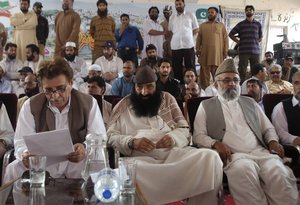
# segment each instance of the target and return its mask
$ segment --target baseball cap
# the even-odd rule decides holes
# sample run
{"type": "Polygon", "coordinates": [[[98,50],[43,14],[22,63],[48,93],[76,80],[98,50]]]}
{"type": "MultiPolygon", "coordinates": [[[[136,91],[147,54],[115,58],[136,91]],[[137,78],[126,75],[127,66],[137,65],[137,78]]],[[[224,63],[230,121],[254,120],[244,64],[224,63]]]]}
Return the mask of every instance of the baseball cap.
{"type": "Polygon", "coordinates": [[[114,48],[114,43],[111,41],[106,41],[104,47],[109,48],[114,48]]]}
{"type": "Polygon", "coordinates": [[[30,67],[26,66],[21,69],[17,71],[19,72],[29,72],[33,73],[33,71],[30,67]]]}
{"type": "Polygon", "coordinates": [[[293,62],[294,58],[292,54],[288,54],[285,56],[285,60],[287,60],[291,59],[293,62]]]}

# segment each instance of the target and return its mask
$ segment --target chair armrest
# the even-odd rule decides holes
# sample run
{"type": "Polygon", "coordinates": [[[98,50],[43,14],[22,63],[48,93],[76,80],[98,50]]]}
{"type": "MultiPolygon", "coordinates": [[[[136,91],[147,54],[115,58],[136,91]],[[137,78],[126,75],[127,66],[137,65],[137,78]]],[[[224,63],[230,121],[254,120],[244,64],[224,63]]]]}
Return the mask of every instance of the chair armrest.
{"type": "Polygon", "coordinates": [[[7,151],[6,152],[3,158],[2,171],[2,183],[5,175],[5,172],[6,168],[10,162],[11,162],[15,159],[14,154],[14,149],[11,149],[7,151]]]}
{"type": "Polygon", "coordinates": [[[297,163],[300,156],[300,150],[299,146],[291,145],[283,145],[285,153],[285,156],[290,158],[292,159],[292,163],[295,164],[297,163]]]}

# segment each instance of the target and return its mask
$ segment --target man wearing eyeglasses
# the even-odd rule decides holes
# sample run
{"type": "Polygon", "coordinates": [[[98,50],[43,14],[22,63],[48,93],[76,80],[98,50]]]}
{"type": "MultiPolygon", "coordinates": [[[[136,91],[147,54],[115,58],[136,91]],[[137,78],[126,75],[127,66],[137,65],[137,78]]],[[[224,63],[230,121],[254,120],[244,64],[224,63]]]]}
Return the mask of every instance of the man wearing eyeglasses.
{"type": "Polygon", "coordinates": [[[231,193],[236,205],[253,204],[267,205],[272,204],[288,204],[295,205],[299,203],[298,193],[296,184],[296,180],[291,170],[283,165],[281,158],[285,155],[283,148],[278,142],[278,137],[274,128],[269,120],[253,99],[244,96],[240,96],[240,77],[232,59],[226,59],[218,68],[216,72],[216,85],[218,92],[218,96],[209,99],[202,102],[199,107],[194,122],[194,128],[193,143],[198,147],[204,147],[211,148],[217,151],[224,164],[224,171],[227,176],[231,193]]]}
{"type": "Polygon", "coordinates": [[[146,66],[139,68],[134,79],[134,88],[132,93],[124,98],[117,104],[112,113],[111,121],[108,130],[108,143],[117,149],[126,156],[135,158],[138,164],[137,169],[136,178],[148,204],[168,204],[172,202],[189,198],[187,204],[202,205],[217,205],[217,200],[216,193],[218,192],[222,179],[222,163],[217,153],[207,149],[196,149],[189,146],[189,132],[188,125],[175,99],[171,94],[159,90],[156,84],[157,76],[150,67],[146,66]]]}
{"type": "Polygon", "coordinates": [[[57,178],[65,177],[70,178],[81,178],[81,171],[84,167],[85,151],[85,147],[83,143],[87,134],[105,135],[106,133],[102,117],[96,101],[92,96],[80,92],[72,88],[73,80],[73,74],[72,70],[68,64],[64,59],[56,59],[45,63],[40,68],[38,74],[43,92],[30,98],[26,101],[21,109],[19,116],[14,140],[16,160],[7,167],[5,178],[6,182],[21,176],[24,171],[28,169],[28,159],[30,155],[24,142],[23,136],[34,133],[68,128],[72,139],[73,145],[75,151],[70,153],[66,157],[66,161],[54,164],[46,167],[52,177],[57,178]]]}
{"type": "Polygon", "coordinates": [[[274,94],[289,94],[293,93],[293,86],[290,82],[283,80],[282,79],[282,67],[278,64],[274,64],[269,71],[270,76],[270,80],[266,82],[266,84],[269,90],[269,93],[274,94]]]}
{"type": "Polygon", "coordinates": [[[272,121],[283,144],[293,144],[299,146],[300,146],[300,131],[299,120],[300,114],[299,116],[300,109],[299,105],[300,97],[300,70],[293,75],[292,79],[294,91],[294,96],[281,102],[275,106],[275,107],[272,114],[272,121]]]}

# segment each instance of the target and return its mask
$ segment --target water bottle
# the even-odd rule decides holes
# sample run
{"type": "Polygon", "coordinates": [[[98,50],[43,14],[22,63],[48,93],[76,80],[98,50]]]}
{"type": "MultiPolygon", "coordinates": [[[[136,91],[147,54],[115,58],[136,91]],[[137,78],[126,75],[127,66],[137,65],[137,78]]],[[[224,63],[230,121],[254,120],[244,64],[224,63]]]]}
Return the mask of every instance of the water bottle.
{"type": "Polygon", "coordinates": [[[99,172],[97,180],[94,186],[94,192],[97,198],[101,201],[105,203],[111,202],[115,201],[118,197],[120,192],[120,185],[119,178],[117,174],[113,169],[109,168],[104,168],[99,172]]]}

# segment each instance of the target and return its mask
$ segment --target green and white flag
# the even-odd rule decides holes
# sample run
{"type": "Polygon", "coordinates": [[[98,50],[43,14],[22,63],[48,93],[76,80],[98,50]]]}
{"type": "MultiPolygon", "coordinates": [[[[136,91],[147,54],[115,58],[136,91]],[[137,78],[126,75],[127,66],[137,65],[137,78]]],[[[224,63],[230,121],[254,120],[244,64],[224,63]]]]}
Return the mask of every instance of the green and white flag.
{"type": "Polygon", "coordinates": [[[3,8],[10,6],[9,1],[7,0],[0,0],[0,9],[3,8]]]}

